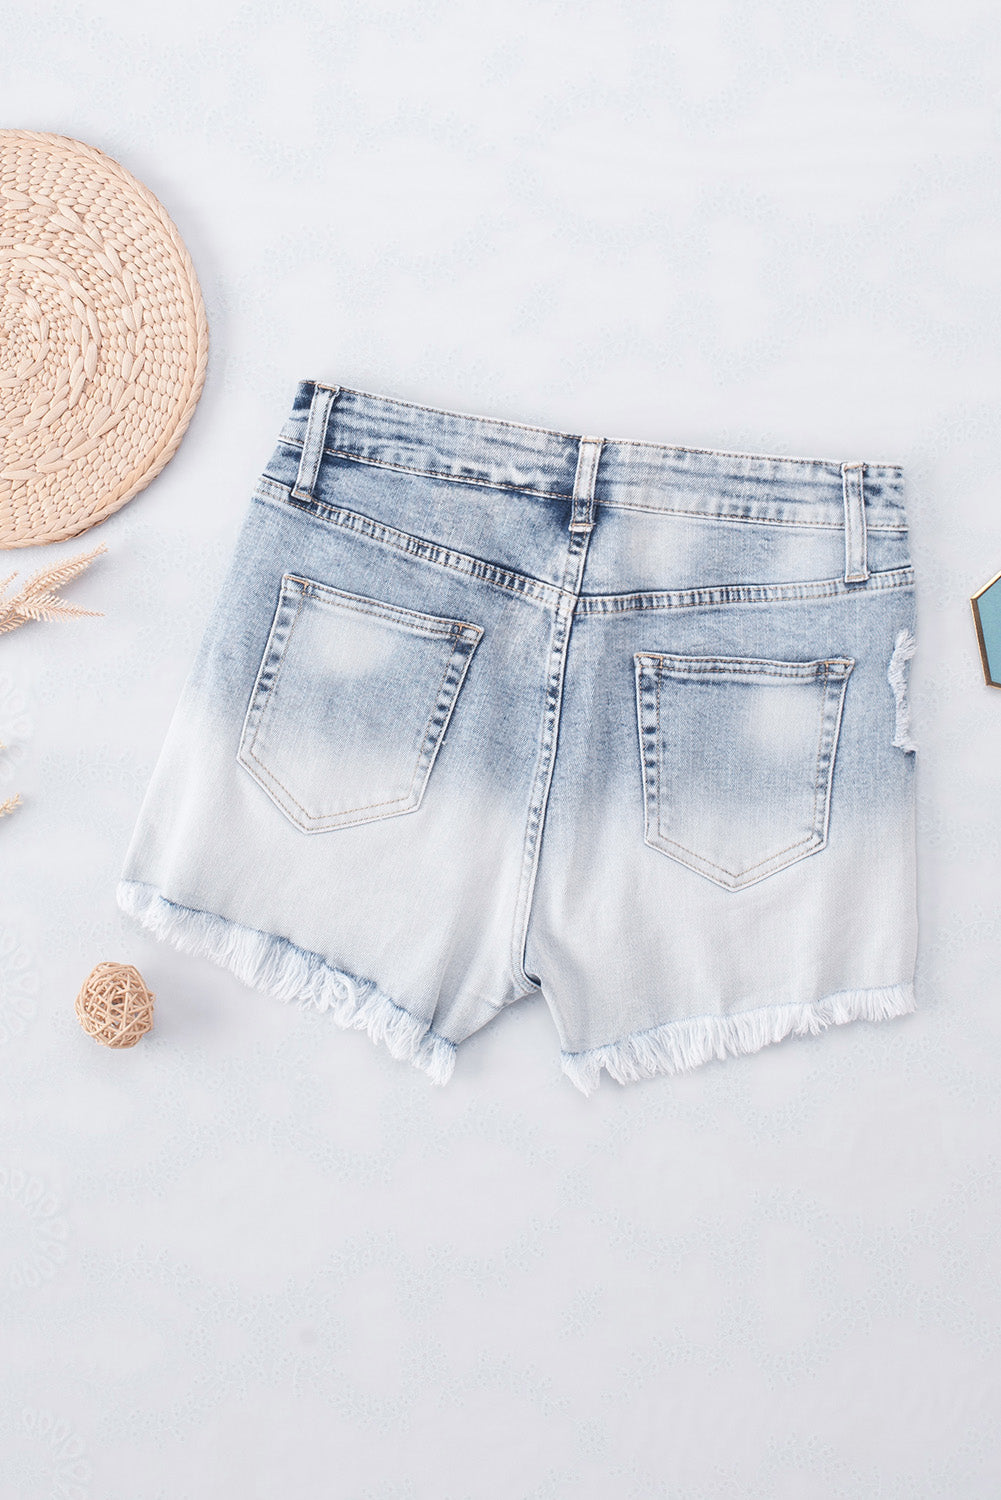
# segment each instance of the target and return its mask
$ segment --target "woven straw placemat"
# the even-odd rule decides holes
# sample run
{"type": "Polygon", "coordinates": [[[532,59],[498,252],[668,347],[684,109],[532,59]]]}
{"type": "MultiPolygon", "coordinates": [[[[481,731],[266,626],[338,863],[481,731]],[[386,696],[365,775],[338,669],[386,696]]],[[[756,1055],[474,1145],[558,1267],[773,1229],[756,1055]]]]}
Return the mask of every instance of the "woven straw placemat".
{"type": "Polygon", "coordinates": [[[204,305],[190,258],[162,204],[134,176],[97,148],[61,135],[0,129],[0,549],[27,546],[70,538],[109,516],[151,481],[173,455],[197,404],[204,381],[208,343],[204,305]]]}

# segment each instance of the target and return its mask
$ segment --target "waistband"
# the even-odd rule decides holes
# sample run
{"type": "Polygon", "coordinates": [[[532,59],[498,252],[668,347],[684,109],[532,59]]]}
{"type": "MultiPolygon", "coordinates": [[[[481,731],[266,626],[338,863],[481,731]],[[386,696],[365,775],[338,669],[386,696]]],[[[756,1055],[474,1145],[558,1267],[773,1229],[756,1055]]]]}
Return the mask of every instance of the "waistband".
{"type": "MultiPolygon", "coordinates": [[[[545,498],[568,500],[573,497],[581,442],[600,445],[594,488],[595,503],[716,518],[844,528],[845,474],[841,460],[748,453],[576,434],[478,415],[424,406],[398,399],[307,379],[300,381],[279,439],[301,446],[316,390],[335,393],[325,430],[323,454],[456,482],[513,490],[545,498]]],[[[907,530],[904,471],[899,464],[865,462],[857,457],[843,461],[861,475],[867,529],[907,530]]]]}

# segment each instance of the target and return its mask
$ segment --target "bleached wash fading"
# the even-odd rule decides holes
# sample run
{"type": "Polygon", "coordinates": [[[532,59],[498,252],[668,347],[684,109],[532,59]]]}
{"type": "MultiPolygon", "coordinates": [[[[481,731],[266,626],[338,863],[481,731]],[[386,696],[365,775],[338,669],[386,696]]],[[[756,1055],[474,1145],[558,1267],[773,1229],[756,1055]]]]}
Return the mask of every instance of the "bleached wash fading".
{"type": "Polygon", "coordinates": [[[915,608],[900,465],[758,455],[577,435],[437,409],[303,380],[253,498],[137,820],[118,891],[121,907],[177,947],[207,955],[275,996],[321,1007],[446,1082],[459,1044],[520,998],[541,991],[555,1021],[565,1073],[587,1093],[605,1069],[620,1082],[685,1068],[851,1019],[879,1020],[914,1010],[915,895],[912,744],[907,693],[915,608]]]}

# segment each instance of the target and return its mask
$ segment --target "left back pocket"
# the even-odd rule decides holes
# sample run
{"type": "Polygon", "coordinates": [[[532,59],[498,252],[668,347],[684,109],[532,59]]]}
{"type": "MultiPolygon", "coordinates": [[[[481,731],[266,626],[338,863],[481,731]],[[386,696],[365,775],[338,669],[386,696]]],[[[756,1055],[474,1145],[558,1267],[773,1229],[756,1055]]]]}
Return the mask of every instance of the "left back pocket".
{"type": "Polygon", "coordinates": [[[242,731],[237,758],[294,825],[307,832],[320,832],[379,820],[418,809],[483,627],[471,623],[415,611],[286,573],[242,731]]]}

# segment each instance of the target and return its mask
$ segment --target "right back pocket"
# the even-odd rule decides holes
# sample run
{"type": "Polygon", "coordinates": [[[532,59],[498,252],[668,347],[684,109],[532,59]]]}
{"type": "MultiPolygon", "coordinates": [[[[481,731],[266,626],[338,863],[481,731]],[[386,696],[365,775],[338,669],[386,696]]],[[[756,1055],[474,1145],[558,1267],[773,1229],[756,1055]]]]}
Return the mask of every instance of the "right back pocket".
{"type": "Polygon", "coordinates": [[[286,573],[243,728],[237,758],[292,823],[306,832],[320,832],[366,823],[417,810],[483,628],[468,622],[414,611],[286,573]]]}
{"type": "Polygon", "coordinates": [[[644,842],[728,890],[742,889],[822,849],[827,843],[832,781],[845,691],[854,660],[834,658],[805,662],[635,653],[634,660],[644,797],[644,842]]]}

